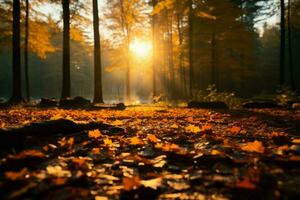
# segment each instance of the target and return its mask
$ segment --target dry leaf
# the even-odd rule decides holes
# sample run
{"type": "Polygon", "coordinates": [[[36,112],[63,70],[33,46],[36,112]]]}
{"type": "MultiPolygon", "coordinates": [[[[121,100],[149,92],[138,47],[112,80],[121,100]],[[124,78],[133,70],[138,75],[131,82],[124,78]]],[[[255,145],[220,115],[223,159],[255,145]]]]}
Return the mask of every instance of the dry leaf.
{"type": "Polygon", "coordinates": [[[43,158],[47,156],[43,153],[37,150],[25,150],[20,153],[16,155],[10,155],[9,158],[16,159],[23,159],[27,157],[34,157],[43,158]]]}
{"type": "Polygon", "coordinates": [[[204,125],[201,127],[201,131],[206,132],[207,131],[211,131],[212,130],[212,126],[210,125],[204,125]]]}
{"type": "Polygon", "coordinates": [[[300,139],[294,139],[293,138],[292,143],[296,144],[300,144],[300,139]]]}
{"type": "Polygon", "coordinates": [[[133,145],[143,145],[144,144],[142,140],[137,137],[134,137],[130,138],[130,144],[133,145]]]}
{"type": "Polygon", "coordinates": [[[63,170],[61,166],[48,166],[46,169],[48,174],[58,177],[71,177],[71,172],[67,170],[63,170]]]}
{"type": "Polygon", "coordinates": [[[130,191],[134,189],[136,189],[141,185],[141,181],[140,181],[139,177],[135,176],[136,177],[124,177],[123,180],[123,187],[125,191],[130,191]]]}
{"type": "Polygon", "coordinates": [[[94,154],[100,154],[100,148],[93,148],[91,152],[94,154]]]}
{"type": "Polygon", "coordinates": [[[20,171],[16,172],[11,171],[5,172],[5,177],[8,179],[12,181],[24,179],[24,178],[28,171],[27,168],[24,168],[20,171]]]}
{"type": "Polygon", "coordinates": [[[155,190],[160,186],[162,185],[162,178],[157,178],[153,179],[147,180],[142,180],[141,183],[143,186],[151,188],[155,190]]]}
{"type": "Polygon", "coordinates": [[[232,133],[236,134],[240,133],[241,129],[241,128],[237,126],[234,126],[232,127],[228,130],[232,133]]]}
{"type": "Polygon", "coordinates": [[[113,121],[111,124],[115,126],[120,126],[124,125],[123,121],[119,120],[115,120],[117,121],[113,121]]]}
{"type": "Polygon", "coordinates": [[[157,143],[158,142],[158,138],[154,135],[153,134],[149,134],[147,137],[148,140],[153,143],[157,143]]]}
{"type": "Polygon", "coordinates": [[[185,127],[185,131],[187,132],[194,133],[198,133],[202,130],[197,126],[193,125],[188,125],[190,126],[185,127]]]}
{"type": "Polygon", "coordinates": [[[236,187],[241,188],[248,189],[252,189],[250,190],[255,189],[256,189],[256,185],[252,182],[251,181],[249,178],[245,178],[241,181],[239,181],[236,183],[236,187]]]}
{"type": "Polygon", "coordinates": [[[256,140],[253,142],[249,142],[245,144],[242,145],[241,148],[243,151],[254,152],[260,153],[264,153],[265,149],[262,143],[262,142],[256,140]]]}
{"type": "Polygon", "coordinates": [[[96,130],[89,131],[88,134],[89,138],[92,138],[97,139],[97,138],[101,137],[102,134],[101,133],[98,128],[97,130],[96,128],[96,130]]]}
{"type": "Polygon", "coordinates": [[[105,138],[103,141],[106,146],[111,146],[113,144],[112,140],[108,139],[110,138],[105,138]]]}

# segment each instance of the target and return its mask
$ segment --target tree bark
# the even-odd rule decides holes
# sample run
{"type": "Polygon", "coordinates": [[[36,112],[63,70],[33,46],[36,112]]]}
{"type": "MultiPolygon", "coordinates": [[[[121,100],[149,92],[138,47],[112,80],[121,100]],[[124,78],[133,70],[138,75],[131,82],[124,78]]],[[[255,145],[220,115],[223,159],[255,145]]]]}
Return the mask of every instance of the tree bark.
{"type": "Polygon", "coordinates": [[[16,103],[18,103],[22,101],[21,75],[21,57],[20,38],[20,0],[14,0],[13,3],[13,91],[11,99],[11,102],[16,103]]]}
{"type": "Polygon", "coordinates": [[[280,86],[283,86],[285,83],[285,45],[286,47],[285,42],[285,2],[284,0],[280,0],[281,19],[280,22],[280,35],[281,40],[280,45],[280,83],[279,81],[280,86]]]}
{"type": "Polygon", "coordinates": [[[100,38],[99,27],[98,4],[98,0],[93,0],[93,18],[94,38],[94,101],[92,102],[97,103],[103,103],[102,83],[102,78],[101,59],[101,51],[100,38]]]}
{"type": "Polygon", "coordinates": [[[70,9],[69,4],[70,6],[70,1],[68,0],[62,0],[63,14],[63,74],[62,91],[62,95],[61,97],[62,99],[67,98],[71,96],[71,89],[70,70],[70,9]]]}
{"type": "Polygon", "coordinates": [[[288,29],[288,46],[289,60],[290,78],[291,88],[294,92],[295,88],[294,74],[293,57],[292,40],[292,35],[291,18],[291,0],[288,0],[288,11],[287,15],[288,29]]]}
{"type": "MultiPolygon", "coordinates": [[[[156,97],[157,96],[156,79],[156,74],[157,56],[157,52],[156,31],[156,17],[154,14],[152,17],[152,44],[153,48],[152,49],[153,53],[152,57],[153,56],[152,62],[153,62],[152,70],[153,70],[153,101],[155,96],[156,97]]],[[[153,9],[154,11],[156,4],[157,6],[157,0],[152,0],[152,3],[153,9]]]]}
{"type": "Polygon", "coordinates": [[[29,51],[28,47],[29,37],[29,0],[26,0],[25,3],[26,4],[25,7],[25,39],[24,56],[24,60],[25,78],[25,82],[26,98],[28,102],[30,99],[30,88],[29,77],[28,60],[28,51],[29,51]]]}
{"type": "Polygon", "coordinates": [[[189,63],[189,74],[190,82],[189,86],[190,86],[189,90],[190,94],[190,98],[193,99],[194,81],[194,74],[193,51],[193,6],[193,1],[191,0],[189,0],[189,14],[188,18],[189,28],[189,63]]]}

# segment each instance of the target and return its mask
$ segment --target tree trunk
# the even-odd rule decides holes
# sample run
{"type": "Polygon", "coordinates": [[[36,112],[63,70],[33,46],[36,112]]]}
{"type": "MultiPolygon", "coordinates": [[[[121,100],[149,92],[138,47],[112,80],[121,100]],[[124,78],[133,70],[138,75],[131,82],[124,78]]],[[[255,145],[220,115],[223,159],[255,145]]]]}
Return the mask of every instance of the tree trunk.
{"type": "Polygon", "coordinates": [[[98,0],[93,0],[93,18],[94,38],[94,101],[92,102],[97,103],[103,103],[102,84],[102,78],[101,59],[101,49],[100,40],[99,25],[98,6],[98,0]]]}
{"type": "Polygon", "coordinates": [[[294,73],[293,59],[292,38],[291,17],[291,0],[288,0],[288,11],[287,15],[288,19],[287,18],[288,26],[288,44],[289,60],[290,77],[291,88],[294,92],[295,88],[294,73]]]}
{"type": "Polygon", "coordinates": [[[28,102],[30,99],[30,88],[29,77],[28,60],[28,54],[29,48],[28,50],[29,34],[29,0],[26,0],[25,11],[25,39],[24,56],[24,60],[25,76],[25,80],[26,98],[28,102]]]}
{"type": "Polygon", "coordinates": [[[70,4],[69,0],[62,0],[63,14],[63,76],[62,91],[62,95],[61,97],[62,99],[67,98],[71,96],[71,89],[70,70],[70,9],[69,4],[70,4]]]}
{"type": "Polygon", "coordinates": [[[280,0],[280,8],[281,12],[280,29],[281,27],[280,33],[281,37],[280,48],[280,83],[279,81],[280,86],[283,86],[285,83],[285,2],[284,0],[280,0]]]}
{"type": "MultiPolygon", "coordinates": [[[[154,101],[154,97],[158,96],[157,95],[156,80],[156,74],[157,56],[157,52],[156,31],[156,17],[157,16],[153,15],[152,20],[152,42],[153,50],[152,48],[153,54],[153,58],[152,60],[153,64],[152,68],[153,72],[153,99],[154,101]]],[[[153,10],[154,10],[157,3],[157,0],[152,0],[152,2],[153,10]]]]}
{"type": "Polygon", "coordinates": [[[20,39],[20,0],[14,0],[13,3],[13,91],[11,99],[11,102],[16,103],[18,103],[22,101],[22,94],[21,89],[22,91],[21,84],[21,58],[20,39]]]}
{"type": "Polygon", "coordinates": [[[193,99],[194,81],[194,77],[193,54],[193,13],[192,9],[193,1],[191,0],[189,0],[189,14],[188,18],[189,30],[189,64],[190,65],[189,72],[190,83],[189,86],[190,86],[189,90],[190,94],[190,98],[193,99]]]}
{"type": "Polygon", "coordinates": [[[213,26],[211,42],[211,83],[212,85],[216,85],[216,36],[214,28],[214,24],[211,26],[213,26]]]}

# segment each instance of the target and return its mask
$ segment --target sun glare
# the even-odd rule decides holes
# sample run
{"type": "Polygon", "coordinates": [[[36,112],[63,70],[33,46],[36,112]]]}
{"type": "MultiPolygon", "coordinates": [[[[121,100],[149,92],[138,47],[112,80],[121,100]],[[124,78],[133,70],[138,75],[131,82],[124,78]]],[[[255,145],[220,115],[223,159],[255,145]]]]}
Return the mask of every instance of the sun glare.
{"type": "Polygon", "coordinates": [[[152,55],[152,43],[150,42],[138,40],[133,40],[135,41],[131,42],[130,47],[129,45],[130,50],[135,56],[139,57],[144,58],[150,55],[152,55]]]}

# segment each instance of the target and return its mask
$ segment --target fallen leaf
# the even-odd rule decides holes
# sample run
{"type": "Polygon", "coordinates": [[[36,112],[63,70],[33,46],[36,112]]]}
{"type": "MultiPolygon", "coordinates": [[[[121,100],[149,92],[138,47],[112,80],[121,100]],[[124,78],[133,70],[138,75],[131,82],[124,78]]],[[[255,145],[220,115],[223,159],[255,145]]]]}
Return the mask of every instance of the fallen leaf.
{"type": "Polygon", "coordinates": [[[95,196],[95,200],[108,200],[108,197],[104,196],[95,196]]]}
{"type": "Polygon", "coordinates": [[[124,125],[123,121],[119,120],[115,120],[117,121],[113,121],[111,124],[115,126],[120,126],[124,125]]]}
{"type": "Polygon", "coordinates": [[[154,135],[153,134],[149,134],[147,137],[148,140],[153,143],[157,143],[158,142],[158,138],[154,135]]]}
{"type": "Polygon", "coordinates": [[[12,181],[24,179],[26,174],[27,174],[28,170],[27,168],[24,168],[20,171],[16,171],[18,172],[11,171],[5,172],[5,177],[10,180],[12,181]]]}
{"type": "Polygon", "coordinates": [[[240,133],[241,129],[241,127],[235,126],[232,127],[228,130],[232,133],[236,134],[240,133]]]}
{"type": "Polygon", "coordinates": [[[178,125],[174,123],[174,124],[170,126],[170,128],[177,129],[180,127],[178,125]]]}
{"type": "Polygon", "coordinates": [[[211,152],[211,155],[220,155],[221,153],[221,152],[215,149],[214,148],[211,152]]]}
{"type": "Polygon", "coordinates": [[[294,139],[293,138],[292,143],[296,144],[300,144],[300,139],[294,139]]]}
{"type": "Polygon", "coordinates": [[[205,125],[204,125],[201,127],[201,131],[206,132],[207,131],[211,131],[212,130],[212,126],[207,124],[205,125]]]}
{"type": "Polygon", "coordinates": [[[153,179],[147,180],[142,180],[141,183],[143,186],[151,188],[155,190],[160,186],[162,185],[162,178],[157,178],[153,179]]]}
{"type": "Polygon", "coordinates": [[[241,181],[237,181],[236,186],[236,187],[240,188],[249,189],[251,190],[256,189],[256,185],[248,178],[247,177],[245,178],[241,181]]]}
{"type": "Polygon", "coordinates": [[[136,137],[132,137],[131,139],[130,137],[130,144],[133,145],[143,145],[144,144],[142,140],[140,138],[136,137]]]}
{"type": "Polygon", "coordinates": [[[93,138],[96,139],[100,137],[101,137],[102,134],[101,133],[99,130],[100,129],[95,129],[97,130],[92,130],[88,132],[88,134],[89,138],[93,138]]]}
{"type": "Polygon", "coordinates": [[[52,175],[58,177],[69,177],[71,176],[71,172],[67,170],[63,170],[61,166],[48,166],[46,169],[47,173],[50,175],[52,175]]]}
{"type": "Polygon", "coordinates": [[[106,146],[111,146],[113,144],[112,140],[108,139],[110,138],[105,138],[103,141],[106,146]]]}
{"type": "Polygon", "coordinates": [[[138,188],[141,184],[140,178],[136,176],[134,177],[124,177],[123,180],[123,187],[125,191],[130,191],[138,188]]]}
{"type": "Polygon", "coordinates": [[[198,133],[202,130],[197,126],[193,125],[188,125],[190,126],[185,127],[185,131],[187,132],[194,133],[198,133]]]}
{"type": "Polygon", "coordinates": [[[16,159],[23,159],[27,157],[32,157],[43,158],[47,156],[43,153],[37,150],[25,150],[20,153],[16,155],[10,155],[9,158],[16,159]]]}
{"type": "Polygon", "coordinates": [[[100,148],[93,148],[91,152],[94,154],[100,154],[100,148]]]}
{"type": "Polygon", "coordinates": [[[242,145],[241,148],[243,151],[254,152],[260,153],[264,153],[265,149],[262,143],[262,142],[256,140],[253,142],[249,142],[245,144],[242,145]]]}

